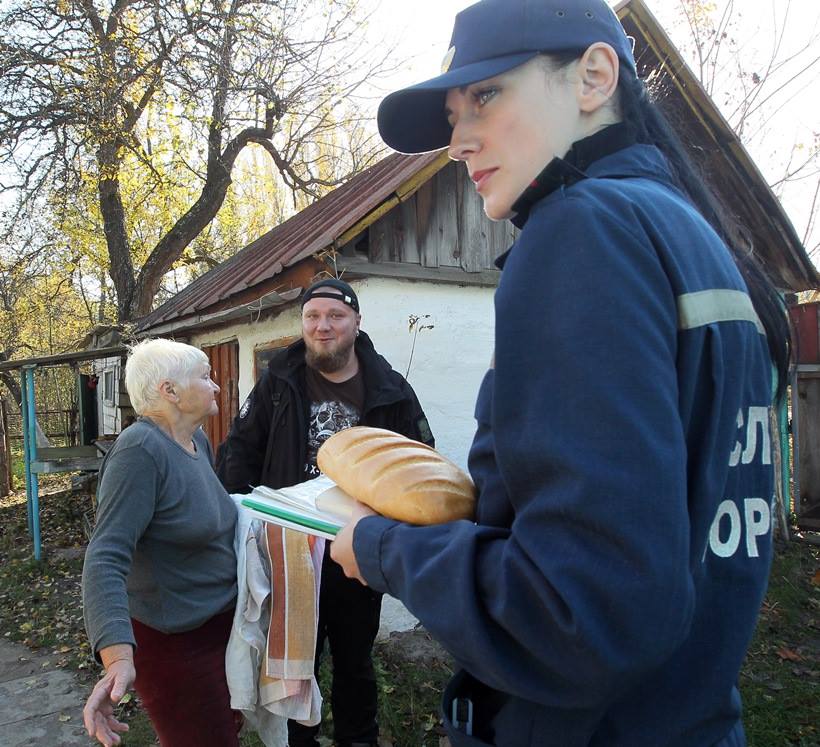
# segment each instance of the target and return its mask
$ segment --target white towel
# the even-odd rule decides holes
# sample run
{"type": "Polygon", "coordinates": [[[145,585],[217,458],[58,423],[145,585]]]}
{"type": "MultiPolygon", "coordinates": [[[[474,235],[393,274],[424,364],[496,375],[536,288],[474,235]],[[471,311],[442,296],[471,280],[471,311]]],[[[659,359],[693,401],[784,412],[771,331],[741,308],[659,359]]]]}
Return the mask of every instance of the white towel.
{"type": "MultiPolygon", "coordinates": [[[[271,560],[267,525],[249,514],[240,504],[243,495],[233,495],[239,511],[235,540],[238,569],[238,596],[232,630],[226,653],[226,670],[232,708],[242,711],[250,727],[256,731],[266,747],[287,747],[287,719],[291,718],[307,725],[314,725],[320,722],[322,698],[313,673],[313,655],[303,654],[299,661],[270,656],[271,647],[270,620],[275,611],[271,608],[271,560]]],[[[318,609],[318,592],[324,541],[319,539],[308,552],[300,551],[298,541],[290,543],[291,566],[302,566],[302,573],[286,574],[284,586],[274,597],[280,601],[288,596],[287,577],[299,578],[302,588],[293,595],[297,587],[293,586],[289,591],[292,600],[305,599],[306,579],[312,579],[310,592],[315,604],[311,620],[291,626],[302,639],[294,649],[303,652],[315,644],[318,609]],[[305,633],[313,643],[306,642],[305,633]]],[[[280,561],[289,557],[279,550],[280,561]]],[[[277,631],[287,639],[286,628],[277,631]]]]}

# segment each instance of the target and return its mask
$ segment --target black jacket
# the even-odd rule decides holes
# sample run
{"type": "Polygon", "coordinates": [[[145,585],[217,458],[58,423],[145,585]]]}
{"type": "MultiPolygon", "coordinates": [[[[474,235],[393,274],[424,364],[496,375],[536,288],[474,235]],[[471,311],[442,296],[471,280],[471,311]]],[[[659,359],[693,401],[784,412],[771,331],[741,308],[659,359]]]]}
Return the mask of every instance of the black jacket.
{"type": "MultiPolygon", "coordinates": [[[[234,421],[227,437],[218,450],[216,471],[225,488],[232,493],[244,493],[261,484],[276,488],[297,484],[307,479],[304,470],[307,452],[309,402],[306,396],[305,371],[305,343],[301,339],[271,358],[267,369],[251,392],[234,421]]],[[[409,383],[376,352],[369,337],[361,331],[355,342],[355,349],[364,376],[365,402],[360,424],[388,429],[432,446],[434,442],[426,417],[409,383]]]]}

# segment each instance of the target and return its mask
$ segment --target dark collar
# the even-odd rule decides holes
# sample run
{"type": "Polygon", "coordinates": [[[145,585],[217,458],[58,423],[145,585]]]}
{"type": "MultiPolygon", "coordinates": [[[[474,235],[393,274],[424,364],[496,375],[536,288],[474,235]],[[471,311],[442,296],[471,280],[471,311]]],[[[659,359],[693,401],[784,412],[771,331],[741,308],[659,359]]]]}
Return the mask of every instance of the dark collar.
{"type": "Polygon", "coordinates": [[[534,204],[561,187],[567,187],[587,177],[585,171],[591,164],[600,159],[636,143],[637,139],[631,127],[624,123],[617,123],[574,143],[564,158],[554,158],[532,182],[511,207],[515,214],[510,220],[518,229],[522,229],[534,204]]]}

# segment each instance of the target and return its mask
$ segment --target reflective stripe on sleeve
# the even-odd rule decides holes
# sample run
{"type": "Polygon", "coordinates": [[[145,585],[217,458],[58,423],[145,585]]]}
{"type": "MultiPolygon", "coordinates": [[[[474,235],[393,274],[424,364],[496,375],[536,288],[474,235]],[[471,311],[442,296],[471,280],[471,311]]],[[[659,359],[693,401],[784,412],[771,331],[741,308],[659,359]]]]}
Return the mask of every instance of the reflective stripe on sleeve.
{"type": "Polygon", "coordinates": [[[723,289],[713,289],[680,295],[677,300],[678,312],[678,327],[682,330],[692,329],[710,324],[719,322],[746,321],[754,324],[760,334],[765,334],[765,330],[755,310],[748,294],[742,291],[723,289]]]}

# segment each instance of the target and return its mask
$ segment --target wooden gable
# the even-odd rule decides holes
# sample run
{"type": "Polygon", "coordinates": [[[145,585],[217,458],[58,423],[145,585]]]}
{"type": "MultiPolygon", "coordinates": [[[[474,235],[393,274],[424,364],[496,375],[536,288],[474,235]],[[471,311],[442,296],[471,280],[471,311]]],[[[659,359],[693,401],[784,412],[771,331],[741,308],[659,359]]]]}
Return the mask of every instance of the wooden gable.
{"type": "Polygon", "coordinates": [[[513,244],[518,232],[508,221],[495,222],[488,219],[483,210],[483,204],[463,165],[453,162],[448,164],[420,186],[414,193],[372,224],[367,232],[354,241],[356,253],[366,253],[369,261],[374,264],[387,262],[409,264],[431,269],[442,268],[459,269],[467,273],[477,273],[495,269],[494,261],[513,244]]]}

